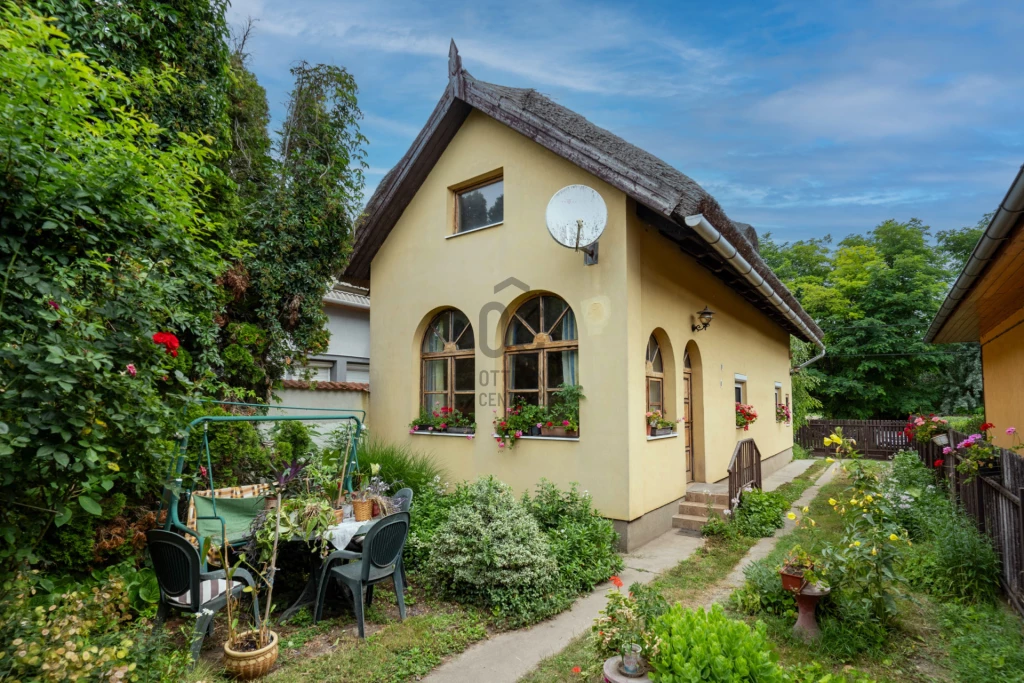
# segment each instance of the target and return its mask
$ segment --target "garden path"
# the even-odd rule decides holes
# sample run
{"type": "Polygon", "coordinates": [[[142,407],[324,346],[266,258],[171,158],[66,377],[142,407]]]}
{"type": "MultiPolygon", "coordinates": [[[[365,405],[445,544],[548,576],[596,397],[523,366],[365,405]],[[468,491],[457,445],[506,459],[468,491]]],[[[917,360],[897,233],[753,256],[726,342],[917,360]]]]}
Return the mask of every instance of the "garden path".
{"type": "MultiPolygon", "coordinates": [[[[427,683],[513,683],[532,670],[544,659],[563,650],[573,638],[588,630],[605,606],[611,583],[604,583],[595,588],[592,593],[577,600],[571,609],[553,618],[527,629],[504,633],[475,645],[436,669],[423,680],[427,683]]],[[[626,566],[619,576],[627,586],[634,582],[647,583],[685,559],[703,544],[703,539],[672,529],[624,558],[626,566]]],[[[813,460],[792,462],[765,480],[765,489],[773,490],[805,471],[813,460]]],[[[814,496],[833,468],[821,477],[818,484],[808,489],[795,505],[802,506],[814,496]]],[[[760,548],[758,543],[743,561],[760,548]]],[[[763,553],[770,552],[771,545],[763,553]]]]}

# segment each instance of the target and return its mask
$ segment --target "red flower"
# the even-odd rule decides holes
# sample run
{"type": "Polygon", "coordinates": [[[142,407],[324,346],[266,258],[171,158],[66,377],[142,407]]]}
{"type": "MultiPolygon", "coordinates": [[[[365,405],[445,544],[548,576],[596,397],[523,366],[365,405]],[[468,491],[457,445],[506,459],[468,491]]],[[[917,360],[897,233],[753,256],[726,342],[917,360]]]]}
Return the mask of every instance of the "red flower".
{"type": "Polygon", "coordinates": [[[582,667],[576,666],[572,668],[572,673],[575,674],[580,674],[581,672],[581,668],[582,667]]]}
{"type": "Polygon", "coordinates": [[[617,576],[611,576],[609,580],[614,585],[618,588],[621,588],[623,585],[621,578],[617,576]]]}
{"type": "Polygon", "coordinates": [[[944,460],[942,459],[938,459],[934,461],[934,467],[938,468],[943,466],[944,462],[944,460]]]}
{"type": "Polygon", "coordinates": [[[994,423],[986,422],[981,425],[980,424],[979,430],[983,432],[991,429],[995,427],[994,423]]]}
{"type": "Polygon", "coordinates": [[[553,422],[549,421],[548,421],[545,426],[549,428],[553,426],[553,422]]]}
{"type": "Polygon", "coordinates": [[[48,304],[53,310],[58,311],[60,310],[60,306],[56,301],[52,299],[48,301],[48,304]]]}
{"type": "Polygon", "coordinates": [[[167,332],[158,332],[153,335],[152,339],[157,345],[161,345],[165,347],[165,351],[174,357],[178,355],[177,349],[179,348],[180,344],[179,340],[173,333],[167,332]]]}

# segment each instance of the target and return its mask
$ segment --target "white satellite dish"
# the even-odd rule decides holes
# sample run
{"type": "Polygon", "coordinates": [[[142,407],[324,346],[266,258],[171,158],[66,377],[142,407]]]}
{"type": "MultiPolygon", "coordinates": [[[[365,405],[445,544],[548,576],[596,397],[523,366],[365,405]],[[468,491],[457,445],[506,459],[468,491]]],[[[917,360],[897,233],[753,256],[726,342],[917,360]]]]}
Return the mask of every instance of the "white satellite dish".
{"type": "Polygon", "coordinates": [[[607,208],[603,199],[597,191],[585,185],[576,184],[564,187],[553,195],[546,208],[546,224],[550,234],[556,241],[566,247],[586,251],[588,257],[585,262],[589,265],[597,262],[596,245],[607,224],[607,208]]]}

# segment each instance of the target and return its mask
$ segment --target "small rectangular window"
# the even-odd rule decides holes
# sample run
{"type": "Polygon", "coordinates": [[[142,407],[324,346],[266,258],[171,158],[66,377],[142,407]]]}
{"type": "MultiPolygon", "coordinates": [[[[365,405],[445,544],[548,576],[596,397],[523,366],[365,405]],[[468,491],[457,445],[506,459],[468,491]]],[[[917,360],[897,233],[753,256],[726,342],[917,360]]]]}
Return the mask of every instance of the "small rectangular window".
{"type": "Polygon", "coordinates": [[[497,179],[465,190],[459,191],[456,196],[456,233],[460,233],[501,224],[503,220],[503,179],[497,179]]]}
{"type": "Polygon", "coordinates": [[[746,404],[746,387],[747,379],[746,375],[738,374],[738,373],[734,375],[734,384],[735,402],[737,403],[746,404]]]}
{"type": "Polygon", "coordinates": [[[735,403],[745,403],[744,399],[745,387],[745,383],[736,382],[734,386],[735,394],[735,403]]]}

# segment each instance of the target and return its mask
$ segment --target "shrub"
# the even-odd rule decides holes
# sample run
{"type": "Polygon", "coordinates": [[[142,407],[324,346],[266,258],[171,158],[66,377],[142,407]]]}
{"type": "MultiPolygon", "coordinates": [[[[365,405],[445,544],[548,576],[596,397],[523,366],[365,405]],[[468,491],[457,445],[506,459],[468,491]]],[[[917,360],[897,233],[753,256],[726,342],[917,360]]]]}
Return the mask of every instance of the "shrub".
{"type": "Polygon", "coordinates": [[[37,575],[19,576],[5,584],[7,599],[0,607],[0,678],[8,680],[59,681],[71,680],[88,681],[150,681],[183,680],[191,662],[188,651],[171,647],[163,635],[151,633],[153,627],[146,619],[135,619],[129,604],[129,587],[121,576],[111,573],[102,580],[73,585],[61,594],[50,594],[39,591],[35,579],[37,575]]]}
{"type": "Polygon", "coordinates": [[[777,564],[767,559],[763,559],[752,562],[744,569],[745,583],[743,587],[734,591],[730,598],[730,602],[737,610],[751,615],[766,614],[781,616],[795,614],[796,608],[796,600],[792,593],[783,589],[777,564]]]}
{"type": "Polygon", "coordinates": [[[622,569],[622,559],[616,551],[618,536],[611,521],[604,518],[592,507],[592,498],[588,493],[579,491],[575,483],[567,492],[562,492],[552,483],[543,478],[537,486],[535,495],[532,499],[524,493],[523,504],[546,534],[557,562],[560,582],[565,589],[577,594],[590,591],[596,585],[622,569]]]}
{"type": "Polygon", "coordinates": [[[743,535],[757,538],[773,536],[775,530],[783,527],[783,513],[788,509],[790,504],[782,493],[775,491],[770,492],[757,489],[749,489],[742,492],[739,506],[735,513],[735,523],[739,532],[743,535]]]}
{"type": "Polygon", "coordinates": [[[813,459],[813,451],[807,449],[798,444],[794,443],[793,448],[793,460],[800,460],[813,459]]]}
{"type": "Polygon", "coordinates": [[[621,590],[621,580],[616,582],[616,590],[610,592],[607,605],[593,625],[591,631],[591,639],[600,658],[605,659],[615,655],[621,655],[632,644],[640,645],[643,657],[649,657],[654,650],[655,642],[651,629],[656,619],[668,610],[668,602],[657,588],[639,583],[632,584],[625,595],[621,590]]]}
{"type": "Polygon", "coordinates": [[[727,618],[720,605],[715,604],[710,611],[686,609],[677,604],[655,622],[654,634],[657,639],[657,650],[648,660],[653,670],[651,677],[656,683],[688,683],[692,681],[711,681],[732,682],[755,681],[762,683],[782,682],[786,679],[768,640],[764,624],[759,622],[752,628],[740,621],[727,618]]]}
{"type": "Polygon", "coordinates": [[[976,414],[978,415],[960,416],[950,416],[946,418],[948,422],[949,429],[967,435],[980,432],[980,425],[986,421],[984,414],[976,414]]]}
{"type": "Polygon", "coordinates": [[[978,531],[973,521],[958,507],[946,502],[945,506],[937,509],[928,521],[929,541],[913,555],[909,556],[904,563],[905,569],[910,569],[912,584],[920,587],[934,595],[964,603],[988,602],[994,598],[999,588],[1000,559],[990,539],[978,531]]]}
{"type": "Polygon", "coordinates": [[[433,486],[433,482],[439,482],[447,476],[447,472],[431,455],[420,453],[406,446],[393,444],[377,438],[370,438],[359,443],[358,456],[361,467],[367,468],[372,462],[381,466],[380,475],[384,481],[396,483],[395,490],[405,487],[411,488],[414,493],[414,500],[433,486]]]}
{"type": "Polygon", "coordinates": [[[557,565],[547,539],[528,510],[516,500],[509,486],[490,476],[470,484],[465,491],[466,500],[451,508],[445,521],[434,534],[425,571],[432,586],[444,596],[490,609],[500,622],[513,628],[538,621],[566,607],[570,601],[568,594],[559,587],[557,565]]]}
{"type": "Polygon", "coordinates": [[[438,475],[429,485],[422,487],[414,496],[412,503],[410,529],[403,556],[403,560],[407,569],[414,570],[422,570],[426,568],[435,533],[447,520],[452,508],[469,502],[468,485],[462,484],[452,493],[446,492],[438,475]]]}

